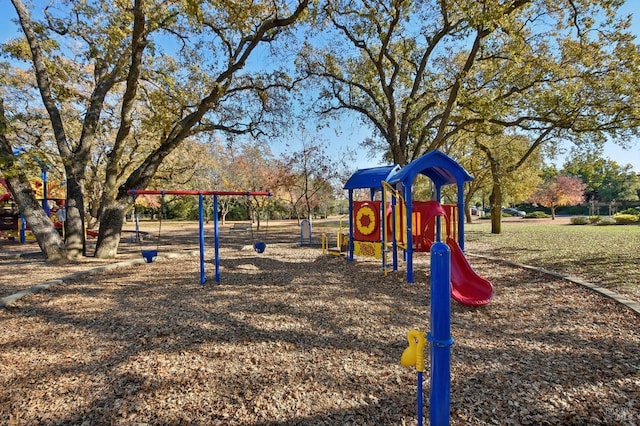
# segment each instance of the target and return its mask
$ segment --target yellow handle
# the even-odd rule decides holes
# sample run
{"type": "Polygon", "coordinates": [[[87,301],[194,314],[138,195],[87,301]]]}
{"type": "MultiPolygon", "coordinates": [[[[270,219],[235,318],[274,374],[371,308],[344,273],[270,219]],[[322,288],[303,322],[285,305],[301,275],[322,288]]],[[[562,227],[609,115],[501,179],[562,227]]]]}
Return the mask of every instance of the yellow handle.
{"type": "Polygon", "coordinates": [[[426,342],[426,338],[424,333],[417,330],[412,330],[407,333],[407,338],[409,346],[404,350],[400,361],[401,365],[409,367],[415,366],[418,372],[424,372],[424,349],[426,342]]]}

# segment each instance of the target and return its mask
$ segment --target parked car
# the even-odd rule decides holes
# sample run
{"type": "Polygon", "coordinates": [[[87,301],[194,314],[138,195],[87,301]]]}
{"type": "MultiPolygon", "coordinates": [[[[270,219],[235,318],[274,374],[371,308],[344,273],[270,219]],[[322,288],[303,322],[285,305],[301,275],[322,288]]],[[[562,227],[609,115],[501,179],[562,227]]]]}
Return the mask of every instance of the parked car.
{"type": "Polygon", "coordinates": [[[502,212],[509,215],[519,217],[525,217],[527,212],[513,208],[502,208],[502,212]]]}
{"type": "Polygon", "coordinates": [[[478,209],[475,207],[471,207],[470,210],[471,215],[473,215],[477,216],[479,213],[478,209]]]}

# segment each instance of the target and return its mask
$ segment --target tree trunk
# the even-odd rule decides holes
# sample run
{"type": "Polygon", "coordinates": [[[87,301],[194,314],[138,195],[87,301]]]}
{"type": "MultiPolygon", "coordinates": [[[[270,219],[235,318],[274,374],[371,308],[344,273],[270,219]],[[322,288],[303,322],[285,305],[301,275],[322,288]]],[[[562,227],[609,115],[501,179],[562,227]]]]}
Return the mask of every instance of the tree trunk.
{"type": "Polygon", "coordinates": [[[471,216],[470,208],[465,206],[465,220],[467,224],[473,223],[472,222],[472,214],[471,216]]]}
{"type": "Polygon", "coordinates": [[[551,205],[550,207],[551,213],[551,219],[554,220],[555,220],[555,213],[556,207],[555,205],[551,205]]]}
{"type": "Polygon", "coordinates": [[[102,203],[102,207],[100,224],[94,257],[102,259],[112,259],[116,257],[119,245],[121,233],[124,222],[125,215],[128,205],[126,200],[119,199],[113,200],[106,200],[106,196],[102,203]]]}
{"type": "Polygon", "coordinates": [[[81,179],[74,178],[73,171],[67,170],[67,181],[66,179],[67,190],[65,232],[65,239],[67,254],[70,258],[75,258],[86,255],[84,217],[85,213],[84,206],[84,198],[83,185],[81,179]]]}
{"type": "Polygon", "coordinates": [[[15,177],[8,176],[6,180],[13,197],[19,208],[20,213],[26,221],[29,227],[35,236],[38,244],[44,256],[47,261],[59,261],[67,258],[67,254],[64,242],[51,221],[34,195],[30,184],[26,176],[22,175],[15,177]]]}
{"type": "Polygon", "coordinates": [[[494,179],[492,190],[489,198],[491,209],[491,233],[496,234],[501,234],[502,200],[502,196],[500,184],[494,179]]]}
{"type": "Polygon", "coordinates": [[[465,195],[464,199],[465,213],[465,217],[466,223],[472,223],[471,206],[470,206],[472,195],[471,191],[468,191],[465,195]]]}
{"type": "Polygon", "coordinates": [[[5,180],[13,197],[17,204],[20,212],[35,236],[38,244],[46,260],[55,261],[68,258],[64,243],[51,221],[42,208],[42,206],[35,197],[29,180],[16,163],[12,148],[6,137],[7,126],[2,98],[0,98],[0,167],[5,173],[5,180]]]}

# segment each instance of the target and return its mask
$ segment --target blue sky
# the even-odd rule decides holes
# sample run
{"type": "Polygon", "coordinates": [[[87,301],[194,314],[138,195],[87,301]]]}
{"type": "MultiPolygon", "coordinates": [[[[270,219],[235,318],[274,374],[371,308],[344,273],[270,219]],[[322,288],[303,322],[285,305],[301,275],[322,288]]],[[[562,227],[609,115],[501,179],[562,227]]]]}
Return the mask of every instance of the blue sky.
{"type": "MultiPolygon", "coordinates": [[[[352,147],[357,146],[359,142],[363,140],[369,136],[369,129],[366,128],[359,124],[359,120],[356,116],[351,122],[347,121],[341,123],[341,131],[344,132],[340,138],[335,137],[330,130],[325,131],[324,135],[332,146],[338,156],[339,151],[347,143],[352,147]]],[[[630,164],[636,172],[640,173],[640,139],[635,139],[633,145],[628,149],[624,149],[612,142],[606,144],[604,153],[604,157],[611,159],[623,166],[630,164]]],[[[636,43],[640,43],[640,10],[638,7],[638,0],[628,0],[619,10],[621,16],[632,15],[632,23],[631,30],[637,37],[636,43]]],[[[356,161],[357,168],[363,168],[376,166],[384,164],[379,156],[372,159],[367,157],[367,153],[361,152],[356,161]]],[[[560,157],[555,161],[558,166],[562,166],[564,159],[560,157]]]]}
{"type": "MultiPolygon", "coordinates": [[[[346,148],[356,149],[357,155],[353,165],[357,168],[371,167],[384,164],[379,156],[374,158],[368,158],[367,154],[358,148],[360,142],[369,136],[369,129],[361,125],[358,117],[346,118],[338,125],[338,129],[334,128],[325,129],[320,132],[319,136],[326,141],[330,153],[336,156],[343,156],[346,148]]],[[[605,149],[604,156],[622,165],[631,164],[635,172],[640,172],[640,140],[634,140],[632,148],[625,150],[613,143],[608,143],[605,149]]],[[[3,41],[21,34],[12,20],[18,18],[10,0],[0,0],[0,40],[3,41]]],[[[636,43],[640,43],[640,12],[638,8],[637,0],[629,0],[619,9],[622,15],[632,14],[632,31],[638,38],[636,43]]],[[[274,151],[278,154],[278,147],[274,147],[274,151]]],[[[563,159],[558,159],[560,166],[563,159]]]]}
{"type": "MultiPolygon", "coordinates": [[[[633,146],[629,150],[625,150],[612,143],[608,143],[605,149],[605,156],[615,161],[621,165],[631,164],[636,172],[640,173],[640,140],[636,139],[633,146]]],[[[636,44],[640,43],[640,10],[638,7],[638,0],[627,0],[620,10],[621,15],[632,14],[632,22],[631,31],[637,36],[636,44]]]]}

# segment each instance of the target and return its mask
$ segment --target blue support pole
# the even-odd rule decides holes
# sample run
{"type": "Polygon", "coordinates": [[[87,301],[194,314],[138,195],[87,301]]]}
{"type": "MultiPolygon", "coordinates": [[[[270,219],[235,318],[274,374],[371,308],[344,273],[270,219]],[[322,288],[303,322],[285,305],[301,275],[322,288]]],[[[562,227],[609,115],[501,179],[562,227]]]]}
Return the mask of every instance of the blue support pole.
{"type": "Polygon", "coordinates": [[[48,167],[44,165],[41,165],[41,175],[43,183],[43,196],[42,205],[44,210],[47,217],[50,217],[51,213],[48,203],[48,192],[47,171],[48,167]]]}
{"type": "Polygon", "coordinates": [[[353,190],[349,189],[348,193],[349,211],[349,241],[348,245],[349,249],[348,257],[348,261],[354,261],[354,234],[353,211],[353,190]]]}
{"type": "Polygon", "coordinates": [[[199,193],[199,226],[200,266],[200,284],[203,285],[206,283],[205,264],[204,258],[205,252],[205,244],[204,221],[204,210],[203,195],[199,193]]]}
{"type": "Polygon", "coordinates": [[[417,426],[422,426],[423,424],[423,372],[418,370],[417,375],[417,392],[416,396],[417,400],[417,426]]]}
{"type": "Polygon", "coordinates": [[[430,421],[432,425],[449,425],[450,415],[450,354],[453,341],[450,329],[450,318],[451,314],[450,299],[450,249],[444,242],[437,242],[431,247],[431,331],[427,336],[430,343],[431,369],[430,408],[430,421]]]}
{"type": "MultiPolygon", "coordinates": [[[[397,225],[396,210],[398,207],[397,200],[395,194],[392,194],[391,201],[391,212],[392,220],[391,218],[392,236],[392,255],[393,271],[398,271],[398,250],[397,237],[398,239],[397,230],[397,225]]],[[[386,229],[382,231],[386,233],[386,229]]]]}
{"type": "MultiPolygon", "coordinates": [[[[441,217],[442,216],[438,215],[435,218],[435,230],[436,232],[435,241],[442,241],[441,224],[441,217]]],[[[441,193],[441,186],[437,185],[436,187],[435,196],[435,200],[439,203],[441,203],[442,196],[441,193]]]]}
{"type": "Polygon", "coordinates": [[[26,242],[26,221],[24,217],[25,216],[20,215],[20,222],[19,239],[21,244],[25,244],[26,242]]]}
{"type": "Polygon", "coordinates": [[[219,248],[219,236],[218,213],[218,195],[214,194],[213,210],[214,230],[214,245],[215,267],[215,280],[218,284],[220,281],[220,271],[219,248]]]}

